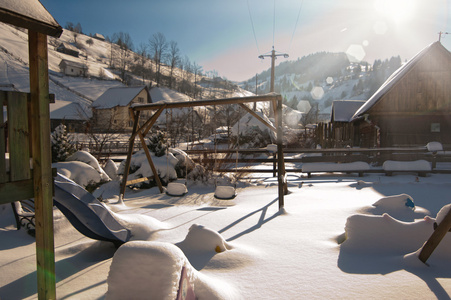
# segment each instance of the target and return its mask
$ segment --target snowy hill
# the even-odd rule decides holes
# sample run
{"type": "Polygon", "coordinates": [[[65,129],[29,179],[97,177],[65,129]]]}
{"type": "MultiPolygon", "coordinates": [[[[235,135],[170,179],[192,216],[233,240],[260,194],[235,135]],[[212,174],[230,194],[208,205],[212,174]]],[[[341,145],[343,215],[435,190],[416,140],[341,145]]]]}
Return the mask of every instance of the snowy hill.
{"type": "MultiPolygon", "coordinates": [[[[330,53],[320,52],[292,61],[286,61],[279,64],[275,69],[275,92],[282,94],[285,104],[290,107],[304,112],[302,102],[308,101],[311,107],[318,107],[319,114],[329,117],[333,100],[367,100],[394,71],[401,66],[401,60],[399,56],[384,61],[376,60],[373,65],[363,61],[359,62],[350,61],[345,53],[330,53]]],[[[258,93],[263,94],[269,92],[270,84],[270,69],[257,75],[258,83],[258,93]]],[[[256,79],[255,77],[241,83],[241,87],[247,90],[256,91],[256,79]]]]}
{"type": "MultiPolygon", "coordinates": [[[[88,117],[92,117],[91,103],[110,88],[126,86],[121,79],[121,71],[118,66],[125,62],[120,60],[126,57],[128,66],[125,73],[125,82],[129,85],[155,84],[149,79],[131,72],[137,68],[134,63],[140,57],[129,49],[124,55],[118,45],[90,37],[81,33],[76,34],[69,30],[65,30],[59,39],[48,37],[49,81],[50,94],[55,94],[55,100],[75,102],[81,106],[88,117]],[[86,77],[65,76],[61,71],[59,66],[62,60],[71,61],[86,66],[87,72],[86,77]],[[57,51],[56,48],[63,43],[78,52],[78,57],[57,51]]],[[[0,88],[6,88],[24,92],[29,92],[28,55],[28,35],[20,29],[0,23],[0,88]]],[[[208,82],[208,78],[196,76],[200,84],[194,85],[195,76],[187,72],[176,68],[173,73],[176,80],[182,82],[200,99],[209,97],[216,98],[224,96],[243,96],[249,93],[234,85],[228,86],[212,87],[208,82]],[[201,85],[199,78],[203,79],[201,85]]],[[[156,64],[152,60],[145,58],[142,65],[151,73],[156,64]]],[[[169,67],[162,65],[162,77],[167,77],[169,73],[169,67]]]]}

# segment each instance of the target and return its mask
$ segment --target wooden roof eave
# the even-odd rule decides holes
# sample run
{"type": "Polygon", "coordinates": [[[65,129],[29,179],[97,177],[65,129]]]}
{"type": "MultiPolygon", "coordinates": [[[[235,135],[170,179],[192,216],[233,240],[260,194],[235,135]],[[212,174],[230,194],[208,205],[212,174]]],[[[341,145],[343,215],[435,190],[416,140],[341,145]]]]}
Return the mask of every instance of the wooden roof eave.
{"type": "Polygon", "coordinates": [[[16,13],[4,8],[0,7],[0,21],[5,23],[24,28],[50,36],[57,38],[61,36],[63,29],[60,25],[54,25],[47,23],[16,13]]]}

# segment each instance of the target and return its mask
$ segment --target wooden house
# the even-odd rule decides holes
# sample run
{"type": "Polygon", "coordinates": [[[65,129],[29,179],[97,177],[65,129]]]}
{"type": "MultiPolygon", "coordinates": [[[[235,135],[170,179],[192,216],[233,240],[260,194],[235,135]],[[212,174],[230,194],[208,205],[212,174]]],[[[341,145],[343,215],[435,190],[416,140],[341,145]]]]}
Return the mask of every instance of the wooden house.
{"type": "MultiPolygon", "coordinates": [[[[6,168],[5,149],[6,140],[4,131],[0,129],[0,204],[32,198],[35,202],[35,214],[37,277],[38,299],[56,299],[55,274],[55,259],[53,227],[53,181],[51,163],[49,103],[50,99],[49,91],[47,35],[58,38],[62,33],[62,28],[38,0],[5,0],[0,2],[0,22],[28,29],[28,36],[30,92],[26,93],[13,91],[0,92],[0,100],[4,111],[5,107],[8,115],[8,135],[9,169],[6,168]]],[[[4,125],[3,114],[0,114],[0,125],[4,125]]]]}
{"type": "Polygon", "coordinates": [[[331,141],[333,141],[335,147],[354,146],[354,141],[359,138],[357,137],[354,125],[350,122],[355,113],[365,102],[364,100],[334,100],[332,104],[331,117],[330,121],[333,126],[330,126],[331,134],[331,141]]]}
{"type": "Polygon", "coordinates": [[[84,132],[87,123],[89,119],[86,113],[83,109],[78,103],[69,101],[55,100],[55,102],[50,104],[51,131],[53,132],[58,125],[64,124],[69,132],[84,132]]]}
{"type": "Polygon", "coordinates": [[[147,86],[140,86],[138,87],[119,87],[111,88],[106,91],[96,100],[92,104],[92,110],[94,123],[93,125],[95,129],[100,131],[104,130],[123,131],[127,131],[132,129],[133,123],[129,111],[130,106],[135,103],[144,104],[152,103],[149,91],[147,86]]]}
{"type": "Polygon", "coordinates": [[[59,65],[60,69],[60,72],[64,74],[65,75],[86,77],[88,73],[88,69],[87,65],[82,63],[68,60],[64,59],[62,59],[59,65]]]}
{"type": "Polygon", "coordinates": [[[359,142],[360,146],[369,147],[411,146],[424,145],[432,141],[438,141],[445,145],[451,145],[451,89],[451,53],[439,42],[435,42],[425,48],[391,75],[367,102],[360,107],[354,115],[352,119],[360,134],[359,142]]]}
{"type": "Polygon", "coordinates": [[[76,57],[79,57],[79,53],[80,51],[75,47],[67,43],[63,43],[65,42],[61,43],[56,47],[56,51],[66,54],[76,57]]]}

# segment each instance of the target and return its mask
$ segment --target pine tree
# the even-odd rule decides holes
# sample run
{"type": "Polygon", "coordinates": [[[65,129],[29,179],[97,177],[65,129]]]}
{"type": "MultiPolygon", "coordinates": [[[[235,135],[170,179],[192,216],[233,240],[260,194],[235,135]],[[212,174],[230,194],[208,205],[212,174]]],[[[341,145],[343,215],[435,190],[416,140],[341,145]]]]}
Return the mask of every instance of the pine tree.
{"type": "Polygon", "coordinates": [[[70,139],[67,133],[66,126],[62,124],[56,127],[54,132],[51,134],[52,158],[52,162],[59,162],[64,161],[71,155],[76,152],[76,147],[72,144],[70,139]]]}

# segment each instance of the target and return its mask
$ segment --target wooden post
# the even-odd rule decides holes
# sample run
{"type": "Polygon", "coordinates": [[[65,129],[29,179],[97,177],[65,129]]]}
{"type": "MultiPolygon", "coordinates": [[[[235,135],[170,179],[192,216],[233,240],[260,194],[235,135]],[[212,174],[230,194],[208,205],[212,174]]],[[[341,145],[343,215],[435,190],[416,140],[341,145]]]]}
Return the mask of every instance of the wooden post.
{"type": "Polygon", "coordinates": [[[32,147],[33,171],[35,203],[36,247],[37,271],[38,299],[56,299],[55,274],[54,238],[53,227],[53,181],[51,165],[50,128],[49,95],[48,61],[47,38],[45,34],[40,33],[28,30],[29,50],[29,69],[31,101],[31,123],[32,133],[31,137],[32,147]]]}
{"type": "Polygon", "coordinates": [[[282,99],[278,99],[277,102],[276,121],[277,119],[277,148],[278,170],[278,185],[279,205],[279,209],[284,208],[284,196],[287,191],[285,173],[284,157],[283,150],[283,139],[282,116],[282,99]]]}
{"type": "Polygon", "coordinates": [[[129,112],[132,117],[134,121],[133,129],[132,130],[132,134],[129,140],[129,144],[128,148],[127,157],[124,169],[124,171],[120,193],[120,199],[123,199],[125,192],[127,179],[129,172],[131,161],[131,157],[133,153],[134,143],[135,138],[139,119],[140,111],[136,111],[136,116],[133,115],[133,110],[131,109],[130,108],[129,112]]]}
{"type": "Polygon", "coordinates": [[[424,245],[419,255],[419,258],[424,264],[439,244],[446,234],[451,228],[451,210],[449,210],[447,214],[442,221],[434,231],[431,236],[428,240],[424,245]]]}

